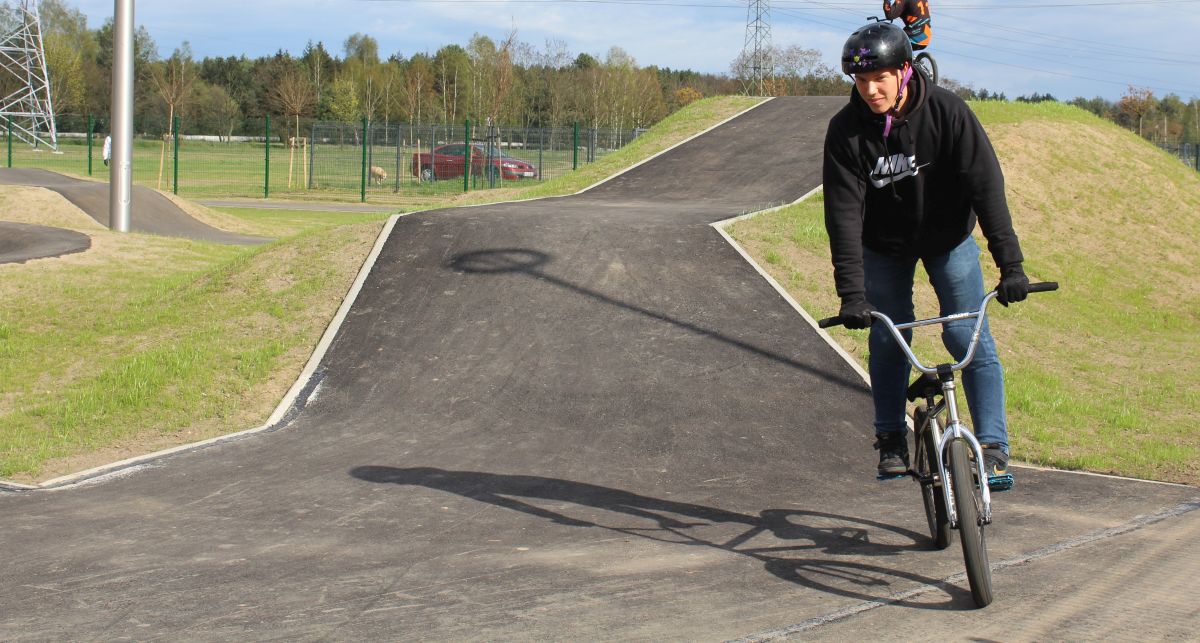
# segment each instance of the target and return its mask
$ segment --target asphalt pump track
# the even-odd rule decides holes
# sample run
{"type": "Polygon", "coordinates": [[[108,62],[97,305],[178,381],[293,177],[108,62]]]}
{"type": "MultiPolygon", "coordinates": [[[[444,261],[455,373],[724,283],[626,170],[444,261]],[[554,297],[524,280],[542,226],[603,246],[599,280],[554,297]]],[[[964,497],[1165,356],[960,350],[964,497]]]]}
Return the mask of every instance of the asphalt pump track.
{"type": "MultiPolygon", "coordinates": [[[[133,186],[130,219],[130,231],[165,236],[181,237],[209,242],[236,245],[250,245],[270,241],[264,238],[231,233],[208,225],[191,216],[165,196],[145,187],[133,186]]],[[[40,187],[57,192],[100,224],[110,226],[109,184],[69,177],[49,170],[25,168],[0,168],[0,184],[40,187]]],[[[87,250],[90,246],[90,238],[82,233],[50,227],[0,222],[0,263],[21,262],[33,259],[57,256],[87,250]]]]}
{"type": "Polygon", "coordinates": [[[179,452],[67,487],[0,493],[4,582],[0,590],[0,639],[32,639],[763,640],[848,627],[889,610],[888,633],[907,620],[927,626],[963,615],[977,625],[1015,604],[1032,611],[1051,602],[1044,592],[1104,582],[1094,571],[1122,537],[1196,524],[1196,489],[1019,467],[1017,489],[996,498],[997,522],[987,531],[999,598],[986,612],[973,611],[959,550],[931,551],[915,484],[874,480],[869,393],[861,377],[710,223],[795,200],[820,184],[820,148],[827,122],[844,98],[774,99],[589,191],[570,197],[420,213],[397,218],[294,411],[271,429],[179,452]],[[1041,563],[1082,550],[1087,560],[1058,586],[1033,583],[1041,563]]]}

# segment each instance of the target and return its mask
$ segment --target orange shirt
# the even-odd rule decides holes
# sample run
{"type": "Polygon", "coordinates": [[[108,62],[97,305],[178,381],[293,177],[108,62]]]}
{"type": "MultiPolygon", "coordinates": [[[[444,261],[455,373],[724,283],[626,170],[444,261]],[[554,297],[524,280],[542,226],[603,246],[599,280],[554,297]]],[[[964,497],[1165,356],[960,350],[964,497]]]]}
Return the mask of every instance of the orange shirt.
{"type": "Polygon", "coordinates": [[[902,18],[905,24],[904,28],[915,46],[927,47],[931,40],[931,23],[928,0],[883,0],[883,8],[885,15],[888,19],[902,18]]]}

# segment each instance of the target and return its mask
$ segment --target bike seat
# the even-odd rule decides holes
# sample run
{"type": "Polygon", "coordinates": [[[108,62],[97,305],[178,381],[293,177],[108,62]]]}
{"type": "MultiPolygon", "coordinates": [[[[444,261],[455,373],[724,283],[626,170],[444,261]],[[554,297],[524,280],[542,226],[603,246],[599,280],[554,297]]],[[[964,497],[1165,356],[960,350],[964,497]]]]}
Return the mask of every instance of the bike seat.
{"type": "Polygon", "coordinates": [[[907,398],[910,402],[926,398],[933,395],[937,395],[942,393],[941,383],[936,376],[930,374],[922,373],[910,384],[907,390],[907,398]]]}

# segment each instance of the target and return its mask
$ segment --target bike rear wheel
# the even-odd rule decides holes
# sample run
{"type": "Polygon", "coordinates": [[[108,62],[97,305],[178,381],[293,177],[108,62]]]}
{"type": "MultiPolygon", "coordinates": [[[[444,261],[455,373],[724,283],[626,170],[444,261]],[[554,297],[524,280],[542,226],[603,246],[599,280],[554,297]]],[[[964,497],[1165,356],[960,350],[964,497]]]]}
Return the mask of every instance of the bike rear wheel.
{"type": "Polygon", "coordinates": [[[982,499],[976,484],[967,444],[961,439],[954,439],[949,446],[948,453],[951,482],[967,575],[973,599],[978,607],[985,607],[993,601],[991,576],[982,517],[982,499]]]}
{"type": "Polygon", "coordinates": [[[925,52],[921,52],[916,55],[914,59],[914,66],[923,73],[930,81],[934,85],[938,84],[938,73],[936,61],[931,55],[925,52]]]}
{"type": "Polygon", "coordinates": [[[947,548],[951,541],[951,528],[945,500],[941,487],[940,473],[937,456],[937,438],[931,426],[925,426],[927,410],[924,406],[919,406],[914,413],[914,426],[918,432],[916,441],[914,462],[921,486],[923,503],[930,534],[935,548],[939,550],[947,548]]]}

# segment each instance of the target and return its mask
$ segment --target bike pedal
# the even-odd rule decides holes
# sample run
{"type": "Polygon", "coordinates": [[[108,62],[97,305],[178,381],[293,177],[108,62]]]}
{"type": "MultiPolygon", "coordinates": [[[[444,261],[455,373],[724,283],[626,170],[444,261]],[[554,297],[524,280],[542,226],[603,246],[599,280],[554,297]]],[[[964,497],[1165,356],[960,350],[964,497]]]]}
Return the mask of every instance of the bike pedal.
{"type": "Polygon", "coordinates": [[[990,476],[988,479],[988,486],[990,491],[997,492],[1001,492],[1011,490],[1015,483],[1014,475],[1010,474],[1001,474],[1003,475],[990,476]]]}
{"type": "Polygon", "coordinates": [[[877,474],[877,480],[882,481],[904,478],[908,477],[908,473],[890,474],[877,474]]]}

